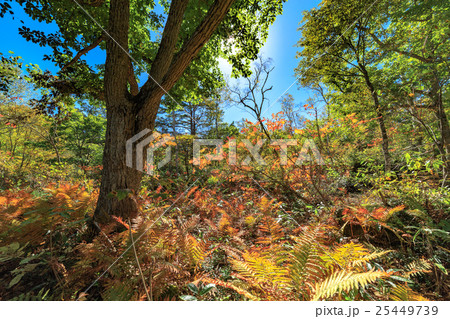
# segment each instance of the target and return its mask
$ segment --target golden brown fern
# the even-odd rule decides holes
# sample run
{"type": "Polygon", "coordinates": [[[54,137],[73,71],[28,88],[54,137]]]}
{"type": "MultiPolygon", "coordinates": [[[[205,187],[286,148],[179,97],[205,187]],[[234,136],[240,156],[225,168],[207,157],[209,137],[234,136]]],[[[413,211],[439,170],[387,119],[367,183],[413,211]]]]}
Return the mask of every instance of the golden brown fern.
{"type": "Polygon", "coordinates": [[[314,282],[321,280],[325,275],[325,264],[321,259],[319,255],[321,248],[317,241],[315,230],[308,230],[298,237],[292,237],[294,241],[294,246],[290,249],[286,246],[277,244],[272,244],[267,248],[244,252],[241,258],[229,258],[230,262],[233,268],[236,272],[235,277],[241,280],[242,285],[239,289],[265,300],[278,300],[299,299],[308,300],[311,294],[314,290],[314,282]]]}
{"type": "Polygon", "coordinates": [[[351,242],[343,245],[338,246],[331,250],[325,250],[321,257],[322,257],[329,267],[333,269],[339,269],[354,270],[364,268],[365,264],[368,262],[385,255],[391,251],[371,252],[365,247],[361,244],[356,244],[351,242]]]}
{"type": "Polygon", "coordinates": [[[368,262],[383,256],[393,251],[389,250],[388,250],[386,251],[375,252],[369,253],[369,254],[358,259],[353,261],[352,266],[355,267],[362,267],[368,262]]]}
{"type": "Polygon", "coordinates": [[[396,301],[428,301],[428,299],[419,294],[415,292],[406,284],[404,285],[398,285],[395,287],[391,289],[390,295],[390,299],[396,301]]]}
{"type": "Polygon", "coordinates": [[[372,271],[361,273],[356,273],[350,272],[346,270],[342,270],[333,273],[323,281],[316,284],[314,297],[313,295],[312,300],[315,301],[328,298],[333,296],[338,293],[346,292],[347,293],[352,290],[360,287],[364,287],[370,283],[374,282],[378,279],[389,276],[387,273],[380,271],[372,271]]]}
{"type": "Polygon", "coordinates": [[[205,283],[210,283],[227,288],[231,289],[244,296],[253,301],[258,301],[261,299],[246,290],[236,286],[228,282],[225,282],[217,279],[213,279],[208,277],[202,277],[202,281],[207,282],[205,283]]]}
{"type": "Polygon", "coordinates": [[[200,216],[199,215],[195,215],[193,216],[184,222],[183,223],[182,222],[180,227],[183,232],[187,232],[191,231],[194,227],[198,225],[200,218],[200,216]]]}
{"type": "Polygon", "coordinates": [[[432,264],[427,260],[423,258],[422,258],[418,260],[415,260],[407,265],[405,267],[407,271],[404,276],[407,278],[413,277],[417,277],[423,275],[424,273],[428,273],[431,272],[432,264]]]}
{"type": "Polygon", "coordinates": [[[239,274],[248,279],[249,283],[262,283],[284,285],[289,281],[287,268],[278,266],[273,259],[255,252],[250,252],[246,251],[242,256],[244,260],[230,259],[230,262],[233,267],[239,274]]]}
{"type": "Polygon", "coordinates": [[[239,230],[234,228],[230,225],[232,225],[232,221],[230,217],[227,213],[223,212],[222,215],[221,219],[219,220],[218,227],[219,231],[220,231],[227,235],[231,236],[235,235],[238,231],[239,230]]]}
{"type": "Polygon", "coordinates": [[[200,265],[205,259],[207,255],[207,250],[204,243],[195,239],[193,236],[188,234],[185,239],[186,241],[185,247],[192,261],[195,265],[196,266],[200,265]]]}
{"type": "Polygon", "coordinates": [[[264,216],[259,227],[259,230],[265,235],[258,238],[257,243],[263,244],[265,245],[269,245],[277,242],[284,236],[283,229],[279,223],[273,218],[269,216],[264,216]]]}
{"type": "Polygon", "coordinates": [[[258,248],[251,251],[245,251],[240,258],[236,258],[235,251],[229,261],[236,273],[234,275],[237,281],[230,283],[216,281],[217,284],[232,289],[250,299],[254,298],[265,300],[316,300],[330,298],[343,293],[366,286],[381,278],[389,276],[386,272],[378,271],[365,271],[365,263],[386,254],[387,252],[378,252],[372,253],[362,245],[352,243],[338,246],[333,249],[328,249],[319,243],[320,227],[310,227],[297,237],[291,237],[294,243],[290,249],[287,245],[272,244],[268,247],[258,248]]]}

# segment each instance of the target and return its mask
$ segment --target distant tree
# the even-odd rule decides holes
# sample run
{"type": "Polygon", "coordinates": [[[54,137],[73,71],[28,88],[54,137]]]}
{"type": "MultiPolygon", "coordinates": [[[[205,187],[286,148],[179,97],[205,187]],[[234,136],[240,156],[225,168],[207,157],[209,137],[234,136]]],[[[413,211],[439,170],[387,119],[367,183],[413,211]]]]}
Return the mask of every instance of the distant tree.
{"type": "Polygon", "coordinates": [[[382,83],[383,71],[380,65],[380,56],[372,38],[369,34],[370,30],[374,29],[377,22],[374,17],[378,7],[373,1],[346,1],[331,0],[321,3],[317,9],[313,9],[305,13],[301,27],[302,37],[297,45],[303,49],[296,55],[301,59],[296,71],[302,86],[316,87],[321,83],[327,85],[329,91],[337,91],[345,95],[352,92],[357,93],[361,98],[360,103],[367,103],[366,92],[370,95],[371,100],[368,111],[376,115],[382,139],[382,148],[385,170],[390,172],[391,166],[391,160],[389,150],[389,139],[386,126],[386,107],[380,94],[382,83]]]}
{"type": "Polygon", "coordinates": [[[265,59],[260,55],[253,68],[253,75],[245,78],[241,86],[241,82],[229,88],[230,94],[230,99],[232,103],[250,113],[258,122],[262,132],[270,139],[270,135],[264,125],[263,120],[263,111],[266,106],[268,106],[269,100],[266,94],[273,89],[273,86],[269,86],[268,82],[270,74],[274,69],[271,59],[265,59]]]}
{"type": "Polygon", "coordinates": [[[29,79],[23,72],[23,59],[19,56],[14,56],[14,52],[10,52],[10,54],[6,56],[0,52],[0,103],[5,104],[11,102],[19,104],[26,104],[38,96],[38,91],[35,90],[32,83],[30,83],[29,79]]]}
{"type": "Polygon", "coordinates": [[[301,113],[301,109],[295,103],[294,97],[291,94],[287,93],[280,98],[281,109],[283,113],[283,117],[285,118],[286,122],[285,126],[288,131],[292,134],[295,128],[300,128],[302,119],[301,113]]]}
{"type": "Polygon", "coordinates": [[[67,119],[58,126],[58,133],[64,147],[72,153],[69,160],[74,163],[85,166],[91,166],[100,165],[102,162],[102,153],[104,145],[105,127],[106,119],[102,112],[73,109],[67,119]]]}
{"type": "MultiPolygon", "coordinates": [[[[448,10],[448,4],[439,0],[421,1],[402,0],[404,1],[396,1],[394,5],[385,4],[384,8],[377,13],[378,27],[367,32],[383,54],[383,66],[388,69],[390,78],[388,91],[392,97],[392,102],[395,106],[409,110],[411,115],[417,120],[417,112],[411,108],[426,109],[434,113],[440,137],[435,142],[440,153],[449,160],[450,152],[450,127],[448,118],[449,106],[448,89],[450,69],[449,43],[450,33],[448,10]]],[[[431,130],[425,127],[425,131],[431,130]]],[[[434,139],[432,133],[430,138],[434,139]]]]}

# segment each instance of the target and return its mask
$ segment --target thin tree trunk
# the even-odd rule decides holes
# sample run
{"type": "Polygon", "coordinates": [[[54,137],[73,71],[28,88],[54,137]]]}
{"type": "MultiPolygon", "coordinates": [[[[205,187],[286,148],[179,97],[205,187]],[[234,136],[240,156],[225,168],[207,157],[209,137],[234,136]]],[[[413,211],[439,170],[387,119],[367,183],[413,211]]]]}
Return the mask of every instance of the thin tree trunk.
{"type": "Polygon", "coordinates": [[[176,124],[176,116],[175,118],[176,112],[174,111],[176,110],[172,111],[172,133],[176,143],[175,150],[175,161],[176,171],[177,177],[179,174],[179,156],[178,151],[179,153],[177,137],[176,124]]]}
{"type": "Polygon", "coordinates": [[[440,145],[442,155],[442,159],[444,163],[443,168],[443,179],[442,186],[446,185],[446,179],[449,173],[449,169],[450,163],[449,164],[450,152],[450,129],[448,119],[445,112],[442,101],[442,91],[438,81],[438,88],[434,98],[435,102],[436,111],[435,113],[438,119],[441,138],[439,142],[439,147],[440,145]]]}
{"type": "Polygon", "coordinates": [[[450,129],[449,122],[444,109],[442,101],[442,95],[440,91],[437,94],[436,108],[437,107],[436,113],[437,119],[438,117],[440,131],[441,135],[441,141],[442,147],[445,151],[447,155],[447,158],[450,154],[450,129]]]}
{"type": "Polygon", "coordinates": [[[374,109],[377,115],[377,119],[379,126],[382,138],[382,150],[384,158],[384,164],[385,172],[389,172],[391,169],[391,163],[389,151],[389,141],[385,123],[384,115],[381,108],[378,95],[375,89],[373,84],[370,79],[368,72],[362,64],[359,64],[365,80],[366,84],[370,91],[373,101],[374,105],[374,109]]]}
{"type": "Polygon", "coordinates": [[[378,107],[377,112],[377,119],[382,137],[382,149],[385,162],[385,171],[388,172],[391,170],[391,164],[389,150],[389,144],[387,132],[385,124],[384,117],[382,113],[378,107]]]}

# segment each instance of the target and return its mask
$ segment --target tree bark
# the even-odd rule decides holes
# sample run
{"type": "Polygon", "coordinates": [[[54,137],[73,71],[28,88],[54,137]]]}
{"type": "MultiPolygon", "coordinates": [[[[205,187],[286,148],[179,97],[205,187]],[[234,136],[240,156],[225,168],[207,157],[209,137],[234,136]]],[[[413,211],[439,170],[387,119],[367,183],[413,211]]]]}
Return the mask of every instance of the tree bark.
{"type": "Polygon", "coordinates": [[[124,104],[111,106],[107,110],[107,124],[105,146],[103,157],[103,164],[102,177],[99,196],[96,209],[94,216],[97,221],[103,223],[107,223],[110,219],[110,215],[115,215],[124,218],[135,218],[138,213],[138,207],[133,197],[128,197],[124,199],[120,200],[112,194],[115,191],[124,190],[137,192],[139,189],[142,177],[142,173],[134,168],[127,167],[125,160],[126,152],[126,141],[135,134],[135,123],[131,105],[124,104]]]}
{"type": "Polygon", "coordinates": [[[94,213],[95,220],[102,223],[108,223],[112,214],[122,217],[135,217],[137,213],[137,205],[130,196],[122,200],[110,195],[114,191],[126,189],[137,190],[141,179],[140,172],[126,166],[125,158],[126,152],[126,140],[135,134],[136,125],[133,113],[133,107],[127,87],[129,72],[128,42],[129,19],[130,13],[128,0],[112,0],[110,5],[109,22],[109,33],[111,37],[107,38],[106,46],[107,58],[106,56],[104,85],[107,116],[107,122],[101,185],[96,209],[94,213]]]}
{"type": "Polygon", "coordinates": [[[391,163],[389,151],[389,143],[388,136],[385,124],[384,117],[383,113],[379,110],[379,106],[378,105],[377,112],[377,120],[379,125],[382,138],[382,150],[384,158],[385,163],[384,168],[385,166],[385,172],[389,172],[391,169],[391,163]]]}
{"type": "Polygon", "coordinates": [[[439,126],[441,135],[441,139],[440,143],[443,150],[445,151],[447,158],[450,154],[450,128],[448,119],[446,114],[444,108],[442,100],[442,92],[438,79],[436,82],[433,94],[434,105],[436,109],[435,113],[437,118],[439,122],[439,126]]]}
{"type": "Polygon", "coordinates": [[[435,113],[437,118],[439,122],[439,126],[441,138],[439,142],[439,146],[441,150],[442,155],[441,155],[443,162],[443,186],[445,185],[446,181],[450,168],[450,161],[449,163],[450,155],[450,131],[449,122],[445,112],[444,107],[442,100],[442,91],[439,85],[439,88],[435,95],[435,105],[436,109],[435,113]]]}

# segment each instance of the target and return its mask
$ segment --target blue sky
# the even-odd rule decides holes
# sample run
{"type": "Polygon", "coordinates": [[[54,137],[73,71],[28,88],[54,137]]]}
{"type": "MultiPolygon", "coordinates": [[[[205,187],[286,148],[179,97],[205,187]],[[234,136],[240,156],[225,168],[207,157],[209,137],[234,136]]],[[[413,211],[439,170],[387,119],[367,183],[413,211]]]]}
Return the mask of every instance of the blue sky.
{"type": "MultiPolygon", "coordinates": [[[[277,112],[281,109],[277,99],[287,90],[294,98],[296,103],[304,103],[310,96],[310,91],[303,89],[299,89],[295,81],[294,70],[298,62],[294,57],[299,49],[295,46],[300,36],[297,29],[302,18],[302,12],[318,5],[321,1],[289,0],[284,5],[283,15],[279,16],[270,29],[268,39],[261,52],[265,58],[272,58],[275,69],[271,74],[270,83],[273,87],[268,97],[272,106],[266,112],[265,117],[277,112]]],[[[40,47],[36,44],[28,42],[19,35],[18,29],[22,24],[22,19],[29,28],[50,32],[56,31],[56,26],[36,22],[29,18],[17,4],[13,3],[14,18],[10,15],[6,15],[2,20],[2,40],[0,44],[0,52],[6,55],[8,51],[13,51],[15,55],[21,56],[26,64],[30,63],[37,64],[44,70],[57,71],[52,62],[43,60],[44,54],[51,54],[51,50],[46,47],[40,47]]],[[[239,120],[249,115],[238,108],[234,107],[225,110],[225,121],[230,122],[239,120]]],[[[99,64],[104,62],[105,55],[101,50],[97,49],[92,51],[86,56],[89,62],[93,64],[99,64]]],[[[225,76],[229,75],[231,70],[225,61],[221,61],[220,65],[225,76]]]]}

